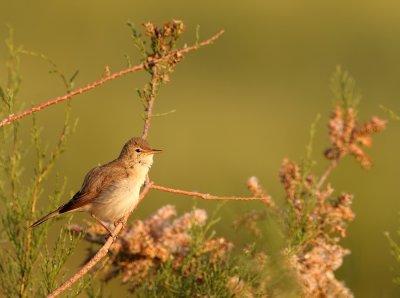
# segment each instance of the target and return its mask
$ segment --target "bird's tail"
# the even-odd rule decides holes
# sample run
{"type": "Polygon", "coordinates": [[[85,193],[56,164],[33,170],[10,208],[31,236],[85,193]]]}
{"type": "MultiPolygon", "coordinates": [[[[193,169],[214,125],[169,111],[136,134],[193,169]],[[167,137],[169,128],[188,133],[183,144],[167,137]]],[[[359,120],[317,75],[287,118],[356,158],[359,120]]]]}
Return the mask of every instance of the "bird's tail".
{"type": "Polygon", "coordinates": [[[30,228],[34,228],[39,225],[51,218],[52,218],[60,214],[59,210],[58,209],[54,211],[45,216],[38,220],[30,226],[30,228]]]}

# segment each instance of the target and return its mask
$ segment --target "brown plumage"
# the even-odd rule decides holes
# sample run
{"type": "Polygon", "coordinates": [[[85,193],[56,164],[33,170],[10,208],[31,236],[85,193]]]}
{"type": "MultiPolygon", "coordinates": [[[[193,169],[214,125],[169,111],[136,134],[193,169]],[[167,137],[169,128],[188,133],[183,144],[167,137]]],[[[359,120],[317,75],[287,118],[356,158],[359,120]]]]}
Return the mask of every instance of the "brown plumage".
{"type": "Polygon", "coordinates": [[[151,149],[148,143],[144,140],[140,138],[131,138],[124,146],[118,158],[104,165],[96,167],[89,171],[85,177],[81,188],[72,198],[72,199],[54,211],[32,224],[32,228],[37,226],[51,218],[61,214],[76,211],[87,211],[106,228],[104,222],[114,222],[124,216],[137,202],[140,189],[153,162],[153,155],[162,151],[161,150],[151,149]]]}

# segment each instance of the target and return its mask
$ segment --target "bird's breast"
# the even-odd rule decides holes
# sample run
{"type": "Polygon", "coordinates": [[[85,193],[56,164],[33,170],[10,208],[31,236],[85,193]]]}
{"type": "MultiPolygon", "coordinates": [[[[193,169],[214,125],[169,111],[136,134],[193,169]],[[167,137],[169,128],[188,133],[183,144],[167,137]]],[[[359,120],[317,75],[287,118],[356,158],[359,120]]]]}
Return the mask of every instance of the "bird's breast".
{"type": "Polygon", "coordinates": [[[99,196],[95,199],[92,205],[91,212],[102,221],[114,222],[121,218],[135,206],[138,202],[141,187],[144,183],[144,179],[135,179],[131,175],[126,178],[119,180],[101,192],[99,196]]]}

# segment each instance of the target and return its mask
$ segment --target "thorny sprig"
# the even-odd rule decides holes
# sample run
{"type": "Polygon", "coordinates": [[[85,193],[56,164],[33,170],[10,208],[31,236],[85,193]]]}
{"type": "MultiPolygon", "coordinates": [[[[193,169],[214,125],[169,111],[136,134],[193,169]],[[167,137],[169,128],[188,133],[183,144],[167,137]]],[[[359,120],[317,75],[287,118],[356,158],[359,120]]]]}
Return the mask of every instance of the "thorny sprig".
{"type": "MultiPolygon", "coordinates": [[[[183,22],[178,20],[172,20],[174,21],[164,23],[163,27],[159,27],[154,24],[149,22],[144,24],[145,31],[145,35],[150,39],[149,52],[146,53],[145,68],[153,77],[157,77],[160,83],[164,83],[169,81],[169,75],[173,72],[173,68],[183,59],[183,55],[176,50],[177,43],[181,35],[185,30],[183,22]],[[163,60],[157,63],[154,62],[162,59],[163,60]],[[162,58],[168,57],[165,59],[162,58]]],[[[135,41],[135,44],[141,44],[145,45],[145,41],[137,41],[141,37],[132,26],[133,33],[134,31],[133,37],[135,41]]],[[[139,51],[145,51],[145,47],[138,47],[139,51]]]]}
{"type": "MultiPolygon", "coordinates": [[[[330,237],[334,232],[338,232],[341,237],[345,237],[345,227],[344,222],[349,222],[353,220],[354,216],[350,208],[352,200],[352,195],[342,193],[337,199],[333,199],[334,191],[330,185],[323,191],[315,189],[313,182],[315,180],[314,176],[309,176],[303,178],[304,174],[296,163],[285,159],[283,162],[280,172],[281,181],[286,192],[286,198],[290,207],[287,214],[295,214],[287,222],[294,222],[294,226],[296,230],[295,234],[299,235],[299,228],[302,232],[303,236],[308,234],[308,237],[315,236],[319,234],[323,234],[330,237]]],[[[307,237],[299,237],[303,240],[298,243],[304,243],[307,237]]]]}
{"type": "MultiPolygon", "coordinates": [[[[282,165],[279,173],[280,179],[286,193],[288,199],[294,200],[296,197],[297,192],[298,194],[298,189],[302,182],[302,177],[300,168],[295,162],[289,161],[289,160],[285,158],[282,163],[282,165]]],[[[300,202],[295,202],[295,206],[300,202]]]]}
{"type": "Polygon", "coordinates": [[[334,190],[329,184],[325,190],[319,190],[315,185],[316,178],[311,175],[307,176],[295,162],[285,159],[280,170],[280,177],[286,193],[287,207],[282,225],[287,243],[282,254],[288,257],[290,266],[296,274],[301,287],[301,291],[305,297],[352,297],[350,290],[345,287],[342,282],[338,281],[333,272],[338,269],[343,261],[343,257],[350,252],[343,248],[339,243],[346,235],[347,226],[354,218],[354,214],[351,208],[352,195],[344,193],[335,198],[334,190]]]}
{"type": "Polygon", "coordinates": [[[177,41],[184,31],[184,25],[182,21],[174,20],[173,21],[164,23],[163,27],[159,27],[154,24],[149,22],[144,24],[145,34],[150,40],[149,50],[146,50],[146,41],[142,39],[141,35],[131,23],[132,35],[134,44],[141,53],[144,59],[145,70],[150,74],[151,78],[150,82],[145,85],[141,90],[137,90],[139,97],[144,105],[144,129],[142,137],[146,139],[151,117],[156,115],[152,113],[154,101],[159,91],[160,85],[169,82],[169,77],[175,67],[183,58],[183,54],[176,50],[177,41]]]}
{"type": "Polygon", "coordinates": [[[364,151],[362,147],[372,147],[372,134],[384,130],[386,127],[386,121],[374,116],[369,121],[358,127],[355,112],[352,106],[346,109],[338,103],[331,115],[328,127],[329,127],[329,133],[331,145],[332,146],[325,151],[325,157],[330,160],[338,161],[348,154],[354,156],[363,168],[371,168],[371,161],[368,155],[364,151]]]}
{"type": "Polygon", "coordinates": [[[295,253],[288,253],[291,266],[295,271],[305,297],[353,297],[351,291],[341,282],[336,279],[334,272],[342,265],[344,257],[351,252],[344,248],[339,244],[340,240],[346,236],[347,224],[354,220],[354,214],[351,208],[352,196],[343,192],[336,200],[332,198],[333,194],[333,189],[328,187],[326,191],[317,193],[316,196],[317,202],[314,208],[307,216],[307,222],[306,229],[312,231],[311,236],[302,245],[297,247],[295,253]]]}
{"type": "MultiPolygon", "coordinates": [[[[386,121],[375,116],[362,125],[358,125],[357,113],[358,105],[361,99],[360,92],[357,90],[354,78],[346,71],[342,70],[339,65],[331,80],[331,88],[335,97],[335,107],[332,113],[328,124],[331,146],[325,152],[325,157],[330,160],[334,165],[346,155],[353,155],[363,168],[371,168],[371,161],[369,157],[361,147],[372,147],[372,134],[386,129],[386,121]]],[[[321,182],[318,186],[322,186],[321,182]]]]}

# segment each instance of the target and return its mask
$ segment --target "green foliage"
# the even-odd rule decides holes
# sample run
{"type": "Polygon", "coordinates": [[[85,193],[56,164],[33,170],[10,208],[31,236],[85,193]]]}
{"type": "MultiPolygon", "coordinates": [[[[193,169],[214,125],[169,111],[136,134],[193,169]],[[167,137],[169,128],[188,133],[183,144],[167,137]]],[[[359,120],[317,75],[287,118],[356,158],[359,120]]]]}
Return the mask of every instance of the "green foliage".
{"type": "Polygon", "coordinates": [[[86,291],[85,291],[88,297],[89,298],[98,298],[105,297],[105,293],[104,295],[105,289],[105,282],[101,281],[99,282],[90,282],[86,288],[86,291]]]}
{"type": "MultiPolygon", "coordinates": [[[[51,203],[48,210],[36,211],[37,202],[43,195],[42,188],[54,165],[64,150],[68,138],[74,131],[76,124],[71,124],[70,117],[71,104],[67,103],[64,121],[57,142],[49,153],[41,142],[41,129],[37,124],[36,117],[32,117],[31,141],[24,139],[18,122],[1,129],[3,145],[0,149],[0,178],[1,182],[0,193],[0,203],[3,211],[0,215],[0,227],[4,251],[0,256],[0,294],[9,297],[30,297],[47,294],[55,286],[56,278],[67,258],[72,252],[76,245],[76,241],[71,241],[68,232],[63,229],[52,250],[53,256],[47,255],[49,248],[45,242],[48,237],[48,230],[46,225],[33,231],[30,227],[35,217],[53,208],[59,201],[64,192],[65,181],[57,177],[53,192],[50,196],[51,203]],[[24,169],[23,165],[27,154],[32,149],[35,153],[36,159],[33,171],[26,173],[32,177],[28,183],[22,176],[24,169]],[[36,273],[42,271],[42,275],[36,273]]],[[[10,28],[10,34],[6,41],[8,52],[8,58],[6,62],[7,76],[6,81],[0,85],[0,116],[4,117],[19,110],[23,107],[23,101],[18,96],[21,88],[22,78],[20,67],[22,55],[36,56],[50,63],[52,68],[50,72],[58,75],[62,80],[68,93],[71,90],[76,73],[68,80],[57,65],[44,55],[24,50],[22,46],[14,45],[13,32],[10,28]]]]}
{"type": "Polygon", "coordinates": [[[212,263],[208,257],[194,258],[196,252],[194,248],[189,253],[188,257],[184,259],[184,265],[176,269],[169,263],[154,271],[152,279],[143,283],[139,288],[135,289],[135,297],[213,297],[233,297],[227,285],[230,277],[238,271],[237,267],[226,264],[220,262],[216,263],[212,263]]]}
{"type": "Polygon", "coordinates": [[[317,129],[317,125],[320,119],[321,119],[321,115],[319,114],[318,113],[315,119],[311,124],[309,132],[309,141],[307,145],[306,146],[306,154],[305,158],[302,163],[302,170],[305,174],[303,175],[306,177],[309,175],[314,164],[314,162],[312,158],[313,150],[313,146],[317,129]]]}
{"type": "Polygon", "coordinates": [[[45,252],[43,256],[43,262],[41,268],[42,273],[42,277],[41,281],[42,285],[40,288],[43,296],[46,296],[56,289],[58,285],[58,281],[57,277],[62,270],[64,265],[68,259],[73,253],[76,247],[79,237],[74,237],[70,231],[66,229],[62,229],[57,239],[53,249],[53,254],[50,253],[47,245],[45,248],[45,252]]]}
{"type": "Polygon", "coordinates": [[[137,297],[201,297],[214,295],[218,293],[218,297],[228,297],[226,285],[226,281],[229,275],[226,264],[221,262],[212,262],[209,254],[202,253],[203,245],[205,241],[213,237],[214,233],[210,232],[210,228],[217,222],[213,220],[205,226],[200,226],[193,221],[190,231],[190,243],[183,259],[179,266],[174,266],[172,258],[163,264],[158,265],[157,268],[153,268],[143,282],[131,288],[131,292],[137,297]]]}
{"type": "MultiPolygon", "coordinates": [[[[343,193],[337,197],[330,185],[325,185],[326,180],[339,161],[345,156],[352,154],[361,162],[370,163],[368,156],[357,145],[372,145],[370,135],[385,128],[385,121],[376,117],[357,129],[356,109],[361,97],[355,85],[355,80],[338,66],[331,82],[337,105],[331,117],[329,125],[332,149],[326,155],[329,162],[325,171],[321,175],[313,174],[312,149],[319,115],[310,127],[310,140],[306,148],[306,157],[300,165],[285,158],[280,171],[280,177],[285,193],[284,206],[278,207],[266,193],[256,184],[251,190],[254,196],[263,200],[268,208],[250,212],[237,221],[237,227],[244,226],[255,236],[268,244],[267,248],[252,244],[234,253],[221,245],[208,250],[206,246],[216,240],[211,229],[216,220],[212,220],[206,225],[193,224],[190,229],[188,246],[183,246],[180,259],[173,254],[167,253],[167,261],[159,262],[162,258],[151,256],[152,265],[143,282],[132,280],[131,292],[137,297],[300,297],[351,296],[351,292],[342,284],[336,280],[334,274],[348,251],[340,245],[340,240],[346,236],[347,224],[355,218],[351,208],[352,195],[343,193]],[[268,228],[260,229],[257,222],[263,220],[268,228]]],[[[58,176],[50,199],[52,203],[47,210],[36,211],[37,202],[43,195],[43,186],[58,159],[65,149],[66,142],[77,126],[70,119],[71,103],[67,102],[65,116],[59,136],[52,150],[48,152],[41,140],[41,129],[37,123],[36,116],[32,116],[31,146],[26,146],[27,141],[22,138],[18,121],[0,130],[4,145],[0,150],[0,203],[4,211],[0,215],[0,230],[4,252],[0,257],[0,294],[9,297],[23,297],[44,296],[52,292],[57,286],[65,264],[74,251],[78,240],[66,228],[62,229],[54,244],[49,247],[45,240],[48,236],[48,226],[44,225],[34,231],[30,229],[33,219],[49,211],[58,204],[65,188],[65,180],[58,176]],[[36,161],[29,184],[22,179],[24,159],[29,149],[35,152],[36,161]]],[[[144,118],[145,124],[144,135],[147,135],[154,102],[161,84],[167,83],[175,65],[183,58],[174,50],[184,28],[181,21],[172,21],[159,28],[151,23],[145,24],[145,34],[149,40],[148,44],[134,25],[130,24],[134,45],[138,49],[150,80],[138,93],[145,110],[144,118]]],[[[18,97],[22,81],[20,70],[21,55],[37,56],[51,65],[50,73],[59,75],[67,92],[71,92],[78,70],[70,77],[65,76],[55,63],[46,56],[16,46],[11,31],[6,43],[9,55],[6,65],[8,77],[6,82],[0,86],[0,117],[16,112],[23,106],[18,97]]],[[[97,290],[92,285],[93,275],[89,274],[69,293],[73,296],[81,295],[84,289],[89,297],[103,297],[104,282],[97,290]]],[[[387,234],[393,255],[400,264],[400,246],[387,234]]],[[[131,254],[125,264],[146,257],[130,250],[131,254]]],[[[125,248],[121,239],[119,248],[113,257],[115,261],[125,248]]],[[[400,285],[400,276],[394,280],[400,285]]],[[[222,238],[220,244],[229,242],[222,238]]],[[[197,29],[196,40],[197,45],[199,33],[197,29]]],[[[131,65],[129,56],[126,61],[131,65]]]]}
{"type": "Polygon", "coordinates": [[[356,84],[354,79],[347,71],[343,70],[339,64],[336,68],[336,70],[331,79],[331,89],[335,98],[335,102],[340,101],[344,110],[346,110],[351,107],[351,108],[356,109],[361,99],[360,91],[356,88],[356,84]]]}
{"type": "Polygon", "coordinates": [[[136,48],[139,52],[141,56],[141,57],[143,63],[147,58],[148,54],[146,48],[146,43],[144,39],[143,40],[142,35],[140,32],[133,23],[129,22],[127,24],[130,28],[132,33],[132,37],[133,43],[136,48]]]}
{"type": "Polygon", "coordinates": [[[392,119],[398,121],[400,120],[400,115],[397,114],[397,113],[390,109],[382,105],[380,105],[380,108],[384,111],[388,113],[391,118],[392,119]]]}
{"type": "Polygon", "coordinates": [[[193,225],[190,231],[191,241],[190,245],[182,262],[179,266],[173,266],[173,259],[164,264],[160,265],[157,269],[153,270],[149,278],[138,287],[133,288],[132,291],[136,297],[233,297],[234,293],[229,286],[229,282],[234,276],[246,275],[238,265],[238,261],[231,258],[223,258],[216,261],[211,254],[205,254],[203,251],[205,242],[213,238],[215,233],[210,229],[218,220],[211,220],[207,225],[203,226],[197,225],[193,225]]]}
{"type": "Polygon", "coordinates": [[[249,245],[243,250],[216,259],[214,254],[204,253],[204,244],[215,237],[215,232],[210,230],[217,220],[211,220],[206,226],[194,225],[191,229],[191,242],[183,260],[178,266],[172,259],[154,269],[142,284],[131,289],[135,297],[264,297],[298,297],[299,291],[293,275],[281,255],[266,254],[257,250],[254,245],[249,245]]]}
{"type": "MultiPolygon", "coordinates": [[[[144,24],[146,40],[142,35],[138,29],[131,23],[127,24],[131,28],[134,45],[141,55],[141,62],[145,63],[145,71],[151,76],[150,80],[141,90],[137,89],[138,96],[144,107],[144,113],[142,116],[146,125],[150,118],[156,116],[163,116],[175,111],[173,110],[165,113],[157,114],[152,112],[148,115],[147,111],[152,111],[154,101],[159,91],[160,86],[169,82],[171,73],[176,65],[183,58],[175,53],[179,38],[184,31],[184,24],[180,21],[175,20],[165,23],[162,27],[158,27],[152,23],[144,24]]],[[[145,134],[148,132],[145,129],[145,134]]]]}
{"type": "MultiPolygon", "coordinates": [[[[384,234],[388,241],[390,246],[390,249],[391,253],[395,260],[397,264],[396,271],[396,275],[393,279],[393,282],[400,286],[400,244],[393,239],[387,231],[385,234],[384,234]]],[[[400,236],[400,228],[397,233],[398,236],[400,236]]]]}

